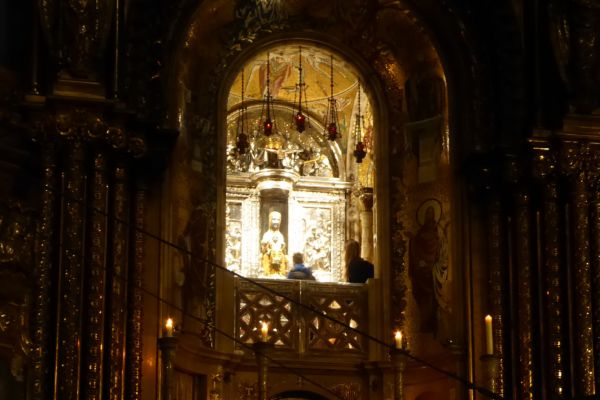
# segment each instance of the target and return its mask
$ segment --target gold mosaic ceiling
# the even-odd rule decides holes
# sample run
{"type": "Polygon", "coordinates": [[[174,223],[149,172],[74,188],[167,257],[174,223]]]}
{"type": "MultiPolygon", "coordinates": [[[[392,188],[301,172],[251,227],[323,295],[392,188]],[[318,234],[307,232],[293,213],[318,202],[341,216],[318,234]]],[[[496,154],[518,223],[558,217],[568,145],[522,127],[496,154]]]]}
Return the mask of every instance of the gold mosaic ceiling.
{"type": "MultiPolygon", "coordinates": [[[[271,94],[275,101],[282,101],[293,103],[296,95],[296,85],[299,79],[298,72],[300,49],[302,54],[303,79],[306,85],[307,104],[310,112],[320,117],[324,117],[331,88],[331,54],[328,50],[314,46],[303,44],[290,43],[260,53],[248,60],[243,69],[244,75],[244,91],[245,101],[262,100],[266,92],[267,58],[270,57],[270,68],[271,94]]],[[[340,122],[348,124],[352,115],[358,87],[358,76],[356,70],[347,62],[334,54],[333,61],[334,95],[337,99],[340,122]]],[[[238,106],[241,99],[241,83],[242,75],[240,71],[231,87],[228,103],[229,110],[238,106]]],[[[368,107],[368,101],[363,95],[362,104],[363,113],[368,107]]]]}

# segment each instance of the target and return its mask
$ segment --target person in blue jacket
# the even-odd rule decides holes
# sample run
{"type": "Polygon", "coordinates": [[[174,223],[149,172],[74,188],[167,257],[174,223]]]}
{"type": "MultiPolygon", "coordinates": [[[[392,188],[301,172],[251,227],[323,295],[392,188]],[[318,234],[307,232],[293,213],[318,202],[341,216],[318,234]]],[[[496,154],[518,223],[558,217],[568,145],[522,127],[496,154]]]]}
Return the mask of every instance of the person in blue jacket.
{"type": "Polygon", "coordinates": [[[305,266],[303,262],[303,254],[298,252],[293,254],[292,258],[294,265],[292,269],[288,272],[287,279],[315,280],[315,279],[310,268],[305,266]]]}

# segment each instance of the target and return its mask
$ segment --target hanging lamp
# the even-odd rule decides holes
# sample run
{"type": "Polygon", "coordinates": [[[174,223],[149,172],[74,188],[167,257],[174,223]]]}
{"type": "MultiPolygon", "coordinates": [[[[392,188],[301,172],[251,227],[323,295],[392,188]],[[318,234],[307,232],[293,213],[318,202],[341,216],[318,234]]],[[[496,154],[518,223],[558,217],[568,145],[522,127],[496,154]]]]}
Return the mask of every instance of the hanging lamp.
{"type": "Polygon", "coordinates": [[[249,146],[248,135],[248,126],[246,114],[246,106],[244,102],[244,70],[242,67],[241,80],[241,102],[240,107],[238,113],[237,125],[236,130],[236,146],[238,154],[241,155],[245,154],[249,146]]]}
{"type": "Polygon", "coordinates": [[[263,102],[263,108],[261,112],[261,117],[263,128],[263,132],[265,136],[271,136],[275,129],[275,124],[274,119],[275,117],[270,89],[270,53],[267,53],[267,69],[266,78],[267,93],[265,97],[265,102],[263,102]],[[262,118],[264,115],[264,121],[262,118]]]}
{"type": "Polygon", "coordinates": [[[364,118],[361,113],[361,85],[359,80],[358,85],[358,100],[355,126],[354,129],[354,135],[356,146],[354,151],[354,155],[357,163],[362,163],[362,161],[366,155],[366,148],[362,141],[362,125],[364,121],[364,118]]]}
{"type": "Polygon", "coordinates": [[[338,126],[337,100],[334,97],[334,87],[333,64],[333,55],[330,55],[330,96],[328,100],[328,105],[325,118],[325,133],[329,141],[334,141],[339,137],[338,126]]]}
{"type": "Polygon", "coordinates": [[[293,116],[297,131],[301,133],[305,131],[307,120],[307,116],[303,112],[303,100],[305,103],[305,109],[307,109],[306,102],[306,85],[303,80],[302,57],[302,49],[299,45],[299,62],[298,67],[299,75],[298,82],[296,85],[296,90],[294,102],[297,106],[297,111],[293,116]],[[298,101],[296,102],[296,96],[298,101]]]}

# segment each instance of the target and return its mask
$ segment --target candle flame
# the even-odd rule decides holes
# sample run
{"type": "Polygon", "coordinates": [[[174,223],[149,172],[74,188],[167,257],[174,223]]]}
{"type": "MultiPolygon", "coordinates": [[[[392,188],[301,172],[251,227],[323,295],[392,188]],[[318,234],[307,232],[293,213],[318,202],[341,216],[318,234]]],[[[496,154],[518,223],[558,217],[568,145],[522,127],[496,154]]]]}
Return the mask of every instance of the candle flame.
{"type": "Polygon", "coordinates": [[[165,327],[168,329],[172,329],[173,327],[173,320],[172,318],[168,318],[166,322],[165,327]]]}

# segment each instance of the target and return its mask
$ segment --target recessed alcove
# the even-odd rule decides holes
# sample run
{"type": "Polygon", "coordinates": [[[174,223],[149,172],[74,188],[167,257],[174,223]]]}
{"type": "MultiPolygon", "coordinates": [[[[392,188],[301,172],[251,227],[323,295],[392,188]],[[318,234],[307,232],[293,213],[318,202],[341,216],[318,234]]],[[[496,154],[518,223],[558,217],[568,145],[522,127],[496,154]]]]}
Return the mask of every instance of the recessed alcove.
{"type": "MultiPolygon", "coordinates": [[[[227,269],[251,278],[283,279],[292,266],[292,254],[302,252],[305,264],[311,268],[318,282],[345,282],[344,243],[349,239],[364,241],[366,245],[363,257],[373,260],[373,228],[369,226],[369,237],[362,238],[356,223],[360,213],[359,194],[364,187],[372,191],[376,157],[374,143],[377,139],[368,92],[355,67],[335,51],[309,41],[288,41],[263,49],[245,61],[231,84],[227,100],[226,147],[227,173],[225,224],[225,261],[227,269]],[[281,215],[279,230],[283,239],[283,265],[271,270],[266,264],[262,238],[269,229],[269,214],[274,211],[281,215]],[[274,130],[268,137],[262,130],[267,114],[266,107],[271,107],[274,130]],[[248,149],[241,154],[236,145],[241,129],[249,138],[248,149]],[[300,133],[293,120],[299,109],[306,115],[306,125],[300,133]],[[366,156],[358,162],[353,154],[358,140],[365,144],[366,156]],[[329,140],[327,128],[332,118],[336,121],[337,139],[329,140]],[[335,116],[330,115],[332,98],[335,102],[335,116]]],[[[372,225],[372,219],[362,221],[372,225]]]]}

